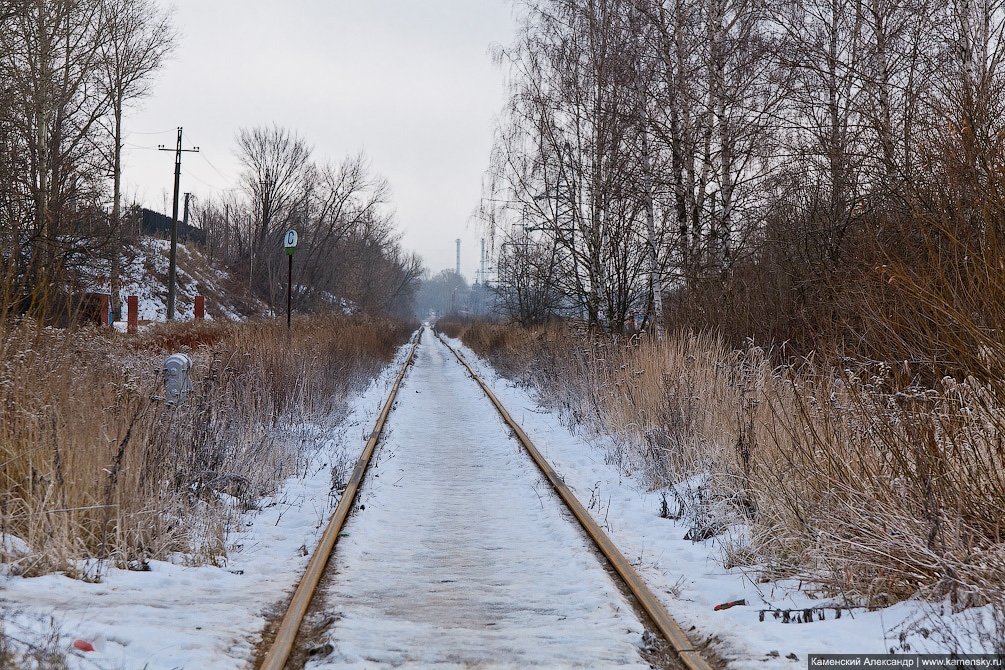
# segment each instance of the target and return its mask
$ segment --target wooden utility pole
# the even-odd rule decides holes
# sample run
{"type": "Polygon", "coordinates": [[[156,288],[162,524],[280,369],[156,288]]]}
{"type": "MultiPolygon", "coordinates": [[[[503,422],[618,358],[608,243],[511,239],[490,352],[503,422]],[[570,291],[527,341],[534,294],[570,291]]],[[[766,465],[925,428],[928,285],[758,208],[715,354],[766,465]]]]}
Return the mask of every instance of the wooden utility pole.
{"type": "MultiPolygon", "coordinates": [[[[172,211],[171,241],[169,261],[168,295],[167,304],[167,319],[173,321],[175,310],[176,272],[177,238],[181,160],[182,152],[199,152],[199,147],[187,150],[182,149],[182,141],[183,127],[178,127],[175,165],[173,206],[172,211]]],[[[162,151],[170,151],[163,144],[157,148],[162,151]]]]}

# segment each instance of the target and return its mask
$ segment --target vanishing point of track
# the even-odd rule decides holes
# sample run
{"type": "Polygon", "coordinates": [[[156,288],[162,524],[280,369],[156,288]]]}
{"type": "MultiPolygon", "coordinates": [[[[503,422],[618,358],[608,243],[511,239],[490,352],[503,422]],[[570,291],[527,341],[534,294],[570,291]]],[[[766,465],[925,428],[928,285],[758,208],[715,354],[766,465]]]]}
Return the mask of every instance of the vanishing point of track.
{"type": "MultiPolygon", "coordinates": [[[[504,421],[531,457],[557,494],[605,558],[657,632],[666,640],[684,666],[692,670],[711,670],[711,666],[612,542],[585,510],[559,475],[543,457],[520,426],[516,423],[495,395],[473,370],[460,353],[441,338],[444,344],[464,367],[495,407],[504,421]]],[[[342,528],[352,509],[358,491],[408,368],[412,363],[421,338],[421,329],[416,335],[345,489],[312,556],[260,667],[264,670],[283,670],[292,652],[299,629],[331,556],[342,528]]]]}

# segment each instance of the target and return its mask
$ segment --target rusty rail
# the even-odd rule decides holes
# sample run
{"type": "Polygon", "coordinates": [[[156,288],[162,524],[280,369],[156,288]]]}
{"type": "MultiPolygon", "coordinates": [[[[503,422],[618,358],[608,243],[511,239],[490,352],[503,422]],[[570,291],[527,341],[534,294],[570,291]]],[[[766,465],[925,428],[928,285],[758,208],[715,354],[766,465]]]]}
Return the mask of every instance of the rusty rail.
{"type": "Polygon", "coordinates": [[[604,555],[638,601],[640,605],[663,636],[675,650],[684,664],[691,670],[712,670],[712,667],[684,632],[609,538],[600,528],[573,494],[561,477],[543,457],[520,426],[515,422],[495,395],[474,371],[457,350],[440,337],[441,341],[455,356],[486,394],[502,417],[589,536],[604,555]]]}
{"type": "Polygon", "coordinates": [[[309,562],[304,575],[281,622],[275,638],[261,666],[261,670],[283,670],[291,653],[300,626],[335,545],[340,531],[349,513],[385,422],[394,402],[399,387],[409,366],[413,360],[415,351],[421,339],[421,328],[398,375],[361,455],[343,492],[339,502],[309,562]]]}

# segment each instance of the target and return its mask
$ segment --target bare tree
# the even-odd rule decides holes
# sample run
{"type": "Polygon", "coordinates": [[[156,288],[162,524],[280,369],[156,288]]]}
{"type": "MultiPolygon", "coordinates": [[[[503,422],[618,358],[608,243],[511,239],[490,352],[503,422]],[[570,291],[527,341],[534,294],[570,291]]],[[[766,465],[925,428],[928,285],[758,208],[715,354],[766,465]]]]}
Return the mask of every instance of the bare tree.
{"type": "Polygon", "coordinates": [[[316,169],[302,225],[303,231],[311,242],[303,264],[303,285],[334,290],[338,283],[339,264],[348,260],[332,258],[333,250],[346,242],[355,232],[367,227],[371,221],[385,220],[390,197],[390,189],[386,180],[372,172],[367,158],[361,153],[346,158],[337,165],[326,162],[316,169]]]}
{"type": "Polygon", "coordinates": [[[264,243],[269,234],[273,233],[285,224],[306,184],[313,149],[297,134],[274,124],[270,127],[257,127],[239,130],[237,135],[238,155],[244,166],[242,177],[243,184],[251,199],[255,212],[257,242],[264,243]]]}
{"type": "Polygon", "coordinates": [[[555,258],[561,269],[555,277],[568,307],[594,324],[605,323],[619,329],[624,317],[646,295],[634,258],[644,251],[636,225],[641,213],[633,128],[637,128],[637,92],[631,34],[625,2],[614,0],[591,2],[540,2],[532,3],[523,39],[514,49],[499,55],[513,69],[511,106],[508,112],[512,130],[500,134],[494,161],[504,192],[489,194],[512,203],[510,223],[525,206],[556,248],[555,258]]]}
{"type": "MultiPolygon", "coordinates": [[[[625,315],[651,312],[665,291],[677,314],[716,325],[735,318],[738,330],[758,330],[758,321],[777,324],[761,331],[826,331],[836,317],[845,287],[866,275],[888,254],[918,246],[914,217],[943,218],[947,199],[978,204],[997,195],[986,192],[998,167],[993,156],[1005,130],[1001,112],[1005,87],[1005,2],[995,0],[521,0],[521,26],[514,46],[497,50],[497,61],[506,68],[511,93],[496,135],[480,214],[491,241],[506,240],[522,227],[533,231],[538,248],[552,250],[554,285],[562,296],[553,310],[616,331],[625,315]],[[776,312],[768,316],[750,303],[753,296],[776,312]]],[[[958,237],[985,246],[996,223],[976,209],[960,215],[958,237]]],[[[535,262],[496,242],[494,249],[500,269],[524,279],[535,262]]],[[[520,314],[527,303],[526,285],[508,280],[501,302],[520,314]]]]}
{"type": "Polygon", "coordinates": [[[0,89],[4,90],[1,124],[7,158],[3,186],[4,226],[10,233],[12,253],[4,257],[10,295],[21,301],[27,295],[36,306],[49,306],[54,295],[73,291],[76,280],[93,265],[94,257],[108,240],[107,217],[103,209],[105,186],[99,146],[101,139],[99,122],[108,109],[108,97],[100,88],[100,47],[106,36],[107,18],[100,0],[44,0],[4,3],[0,27],[0,89]]]}
{"type": "Polygon", "coordinates": [[[112,300],[118,302],[118,281],[121,247],[121,157],[123,137],[123,111],[128,104],[148,94],[152,83],[152,75],[161,68],[175,46],[177,35],[172,23],[170,12],[161,11],[151,0],[105,0],[106,32],[100,46],[103,75],[101,83],[110,104],[111,135],[113,142],[109,161],[112,171],[113,188],[111,220],[117,242],[112,251],[112,300]]]}
{"type": "Polygon", "coordinates": [[[495,287],[498,308],[508,317],[525,326],[544,323],[560,312],[563,297],[556,285],[558,246],[554,237],[537,240],[533,234],[528,232],[518,232],[503,242],[496,261],[498,279],[495,287]]]}
{"type": "Polygon", "coordinates": [[[231,254],[251,263],[252,285],[274,305],[285,292],[286,266],[279,239],[289,226],[300,233],[293,278],[293,300],[299,309],[318,310],[347,307],[347,301],[362,310],[411,315],[412,301],[422,269],[421,259],[402,250],[390,207],[390,189],[386,180],[373,171],[364,153],[348,156],[338,164],[324,160],[312,162],[312,148],[298,134],[274,125],[268,128],[242,129],[238,135],[239,155],[245,166],[243,176],[246,204],[234,203],[213,209],[211,222],[214,232],[211,239],[227,239],[231,254]]]}
{"type": "MultiPolygon", "coordinates": [[[[654,313],[667,285],[663,278],[727,273],[733,259],[752,252],[771,193],[767,185],[777,167],[777,144],[774,134],[785,88],[772,63],[776,45],[763,4],[740,0],[680,0],[670,4],[653,0],[538,0],[528,5],[521,41],[499,57],[511,70],[512,97],[492,161],[492,198],[514,203],[508,222],[525,206],[558,247],[555,261],[563,267],[556,280],[574,313],[581,309],[589,322],[619,331],[628,317],[654,313]],[[548,211],[540,203],[545,195],[548,211]]],[[[489,209],[485,218],[494,220],[498,211],[489,209]]]]}
{"type": "Polygon", "coordinates": [[[260,126],[249,129],[240,129],[237,134],[238,156],[243,164],[242,182],[249,197],[254,220],[251,241],[253,258],[259,259],[252,273],[253,284],[262,280],[270,298],[270,304],[275,304],[280,293],[279,279],[281,254],[279,241],[284,229],[299,208],[300,221],[304,219],[313,168],[311,157],[313,150],[298,134],[274,124],[269,127],[260,126]]]}

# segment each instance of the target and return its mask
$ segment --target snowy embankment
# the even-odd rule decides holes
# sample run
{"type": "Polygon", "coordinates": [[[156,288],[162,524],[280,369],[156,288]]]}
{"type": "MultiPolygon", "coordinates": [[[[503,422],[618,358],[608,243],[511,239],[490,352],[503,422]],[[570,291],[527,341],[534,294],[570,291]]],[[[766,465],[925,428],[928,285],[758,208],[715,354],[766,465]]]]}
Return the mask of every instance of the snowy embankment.
{"type": "Polygon", "coordinates": [[[259,501],[259,509],[243,516],[242,530],[227,537],[228,556],[221,566],[186,567],[186,557],[179,554],[174,562],[150,561],[150,570],[140,573],[101,566],[99,583],[89,583],[56,574],[30,579],[7,576],[0,578],[0,615],[6,636],[36,644],[54,631],[60,636],[56,648],[67,651],[69,668],[150,668],[223,669],[247,667],[267,618],[293,589],[338,499],[332,492],[332,467],[348,458],[353,463],[366,441],[382,404],[407,351],[407,345],[399,350],[394,360],[351,404],[349,416],[310,459],[302,475],[288,480],[275,496],[259,501]],[[76,639],[92,644],[96,651],[84,652],[72,648],[76,639]]]}
{"type": "Polygon", "coordinates": [[[742,527],[698,543],[684,539],[689,529],[685,522],[660,517],[666,499],[673,517],[675,504],[672,491],[648,491],[639,477],[622,472],[604,457],[618,448],[610,438],[585,434],[579,425],[568,427],[556,411],[547,408],[527,390],[506,380],[458,339],[448,339],[451,346],[458,348],[569,486],[686,631],[699,643],[713,637],[714,647],[732,669],[802,667],[808,654],[847,653],[983,653],[978,631],[993,629],[989,607],[952,615],[951,607],[911,600],[877,611],[819,609],[840,602],[835,599],[810,598],[795,581],[755,583],[756,573],[722,567],[724,544],[745,531],[742,527]],[[747,604],[714,611],[717,605],[742,600],[747,604]],[[816,608],[808,618],[803,610],[816,608]]]}
{"type": "MultiPolygon", "coordinates": [[[[131,572],[101,566],[101,582],[89,583],[57,575],[36,578],[0,577],[0,605],[5,635],[31,643],[43,642],[55,626],[58,649],[69,652],[69,668],[246,668],[266,619],[293,589],[336,501],[331,495],[333,464],[357,458],[406,350],[401,348],[395,361],[352,403],[350,416],[311,459],[300,477],[290,479],[276,496],[260,501],[260,511],[242,516],[243,529],[226,538],[229,558],[220,566],[186,567],[184,555],[171,562],[150,561],[150,572],[131,572]],[[71,647],[77,639],[93,644],[97,651],[83,653],[71,647]]],[[[714,647],[732,668],[801,668],[809,653],[912,651],[979,651],[980,647],[946,644],[935,630],[925,637],[929,605],[912,601],[874,612],[825,610],[825,620],[791,624],[769,612],[761,622],[759,610],[818,608],[829,601],[811,599],[793,583],[754,584],[744,571],[723,569],[719,560],[727,535],[696,543],[683,539],[688,529],[684,524],[659,517],[664,498],[604,461],[613,446],[607,439],[584,436],[566,427],[558,414],[543,407],[530,393],[507,382],[466,348],[464,353],[524,429],[681,624],[699,642],[714,636],[714,647]],[[743,599],[748,604],[714,612],[716,604],[743,599]]],[[[376,512],[376,520],[392,524],[394,515],[380,516],[382,487],[409,504],[391,473],[405,458],[393,458],[403,434],[425,431],[422,413],[415,411],[410,426],[393,413],[389,425],[391,447],[382,454],[389,475],[367,486],[366,510],[376,512]]],[[[976,610],[943,621],[963,639],[986,610],[976,610]]],[[[513,465],[534,469],[513,442],[513,465]]],[[[445,581],[441,589],[467,593],[462,582],[445,581]]],[[[406,378],[405,394],[423,393],[406,378]]],[[[490,517],[497,498],[482,500],[490,517]]],[[[354,548],[357,538],[351,529],[346,550],[354,548]]],[[[524,546],[519,539],[510,539],[508,547],[524,546]]],[[[442,404],[449,413],[460,401],[442,404]]]]}
{"type": "MultiPolygon", "coordinates": [[[[238,320],[267,311],[266,306],[251,294],[246,282],[238,279],[220,262],[209,259],[197,245],[188,245],[180,243],[177,248],[176,267],[176,319],[187,320],[194,318],[196,295],[205,297],[205,318],[238,320]]],[[[145,236],[127,246],[123,252],[120,278],[119,299],[122,306],[122,322],[115,325],[121,330],[125,330],[126,302],[129,295],[138,297],[138,321],[142,322],[166,321],[170,246],[170,241],[145,236]]],[[[89,271],[86,286],[87,290],[102,293],[110,292],[110,265],[106,262],[97,262],[89,271]]]]}

